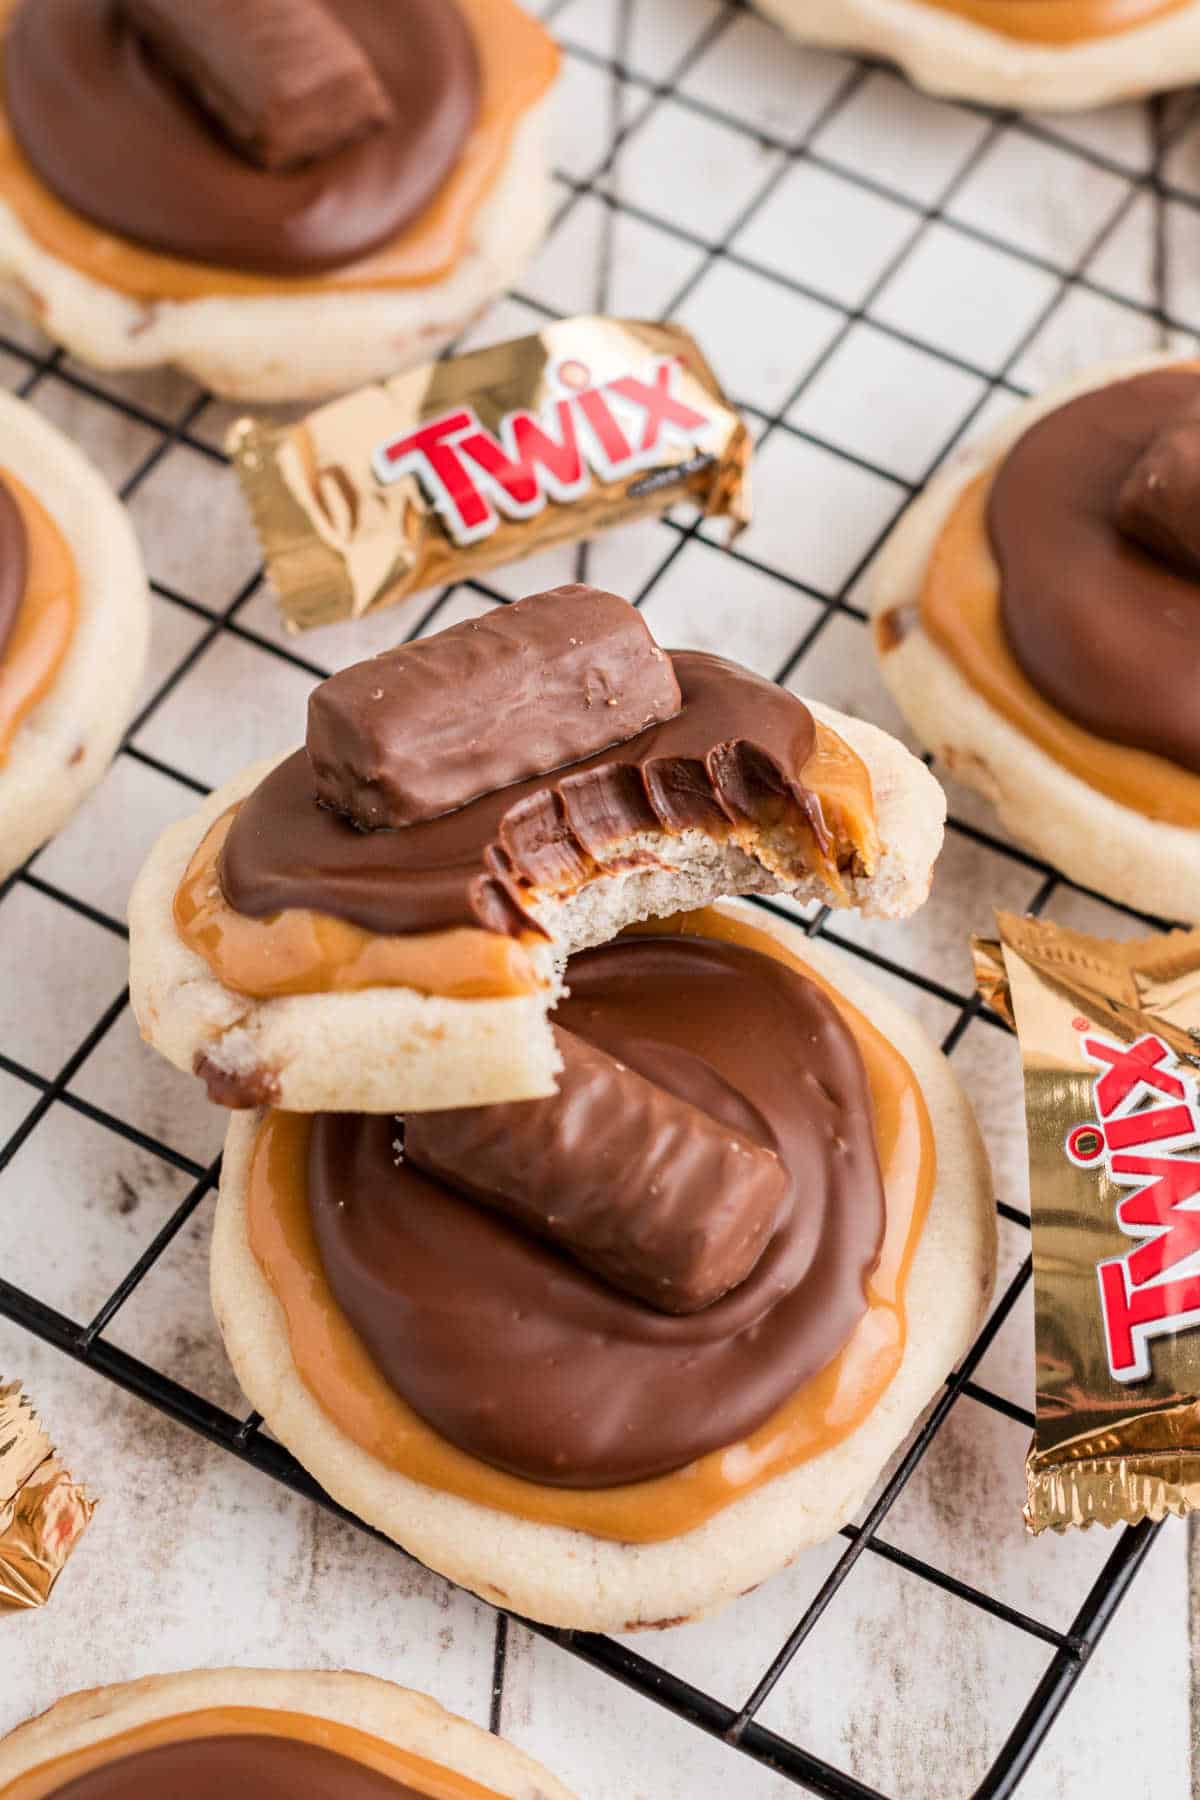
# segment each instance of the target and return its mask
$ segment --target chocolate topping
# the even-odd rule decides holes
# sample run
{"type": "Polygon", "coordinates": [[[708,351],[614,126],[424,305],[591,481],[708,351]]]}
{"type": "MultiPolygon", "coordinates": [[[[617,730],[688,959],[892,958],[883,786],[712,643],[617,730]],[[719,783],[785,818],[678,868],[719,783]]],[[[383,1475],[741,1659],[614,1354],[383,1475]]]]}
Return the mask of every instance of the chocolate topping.
{"type": "Polygon", "coordinates": [[[485,794],[581,760],[678,714],[683,701],[669,656],[658,648],[638,610],[614,594],[577,584],[535,595],[345,669],[315,687],[309,699],[307,745],[319,800],[366,829],[409,826],[448,813],[485,794]]]}
{"type": "Polygon", "coordinates": [[[3,656],[15,625],[25,591],[28,571],[29,550],[28,539],[23,516],[9,485],[0,476],[0,661],[3,656]]]}
{"type": "MultiPolygon", "coordinates": [[[[989,534],[1001,576],[1002,617],[1013,655],[1033,686],[1065,714],[1101,737],[1161,755],[1200,773],[1200,584],[1180,574],[1123,534],[1129,515],[1125,484],[1149,452],[1152,467],[1177,434],[1168,428],[1189,425],[1200,415],[1200,369],[1175,366],[1102,387],[1059,408],[1035,424],[1010,452],[994,479],[988,511],[989,534]]],[[[1182,523],[1182,495],[1177,509],[1170,497],[1153,511],[1182,523]]],[[[1178,447],[1170,448],[1171,464],[1177,467],[1178,447]]]]}
{"type": "Polygon", "coordinates": [[[360,45],[321,0],[145,0],[119,0],[122,16],[146,41],[157,58],[212,117],[234,147],[264,169],[287,170],[327,155],[390,120],[393,107],[360,45]]]}
{"type": "Polygon", "coordinates": [[[603,1487],[657,1475],[745,1437],[837,1355],[865,1310],[865,1281],[878,1256],[885,1216],[870,1094],[857,1044],[835,1008],[812,982],[770,956],[713,939],[654,936],[627,938],[571,959],[570,994],[557,1013],[565,1027],[718,1121],[780,1155],[788,1185],[770,1242],[746,1281],[703,1312],[675,1318],[624,1297],[554,1249],[418,1171],[395,1151],[396,1123],[385,1117],[326,1114],[315,1118],[310,1145],[309,1205],[323,1266],[336,1300],[392,1387],[445,1438],[486,1462],[555,1486],[603,1487]]]}
{"type": "Polygon", "coordinates": [[[708,1115],[568,1030],[554,1029],[563,1064],[557,1093],[548,1099],[412,1115],[405,1125],[404,1155],[421,1170],[548,1240],[618,1288],[670,1314],[692,1314],[714,1303],[748,1277],[772,1233],[788,1185],[786,1171],[774,1151],[708,1115]]]}
{"type": "Polygon", "coordinates": [[[1120,529],[1161,560],[1195,581],[1200,575],[1200,416],[1174,421],[1156,435],[1132,467],[1118,494],[1116,517],[1120,529]]]}
{"type": "Polygon", "coordinates": [[[461,153],[479,108],[479,73],[474,41],[453,0],[323,0],[364,53],[393,110],[389,123],[315,163],[287,174],[260,169],[235,152],[123,16],[117,0],[24,0],[9,28],[4,51],[7,107],[19,144],[43,180],[73,210],[107,230],[177,256],[239,269],[301,276],[352,261],[400,231],[426,208],[461,153]]]}
{"type": "Polygon", "coordinates": [[[179,1741],[123,1756],[53,1790],[46,1800],[249,1800],[350,1800],[423,1800],[419,1790],[327,1748],[286,1736],[228,1734],[179,1741]]]}
{"type": "Polygon", "coordinates": [[[277,767],[242,805],[225,840],[220,869],[223,893],[233,909],[257,918],[295,907],[324,912],[381,933],[415,933],[466,924],[515,935],[538,930],[529,911],[532,890],[572,892],[593,876],[618,844],[635,832],[679,831],[694,826],[721,837],[733,823],[776,824],[810,830],[822,848],[828,844],[819,801],[800,781],[816,738],[812,717],[796,696],[734,664],[702,652],[678,652],[671,658],[684,701],[677,716],[563,771],[518,782],[444,816],[399,830],[362,833],[315,801],[309,759],[302,749],[277,767]]]}

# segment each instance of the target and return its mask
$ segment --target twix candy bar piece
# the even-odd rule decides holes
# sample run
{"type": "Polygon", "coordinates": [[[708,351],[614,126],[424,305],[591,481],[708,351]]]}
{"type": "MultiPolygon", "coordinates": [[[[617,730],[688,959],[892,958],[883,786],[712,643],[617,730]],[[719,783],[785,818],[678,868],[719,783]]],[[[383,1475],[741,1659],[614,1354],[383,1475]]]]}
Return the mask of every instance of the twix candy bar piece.
{"type": "Polygon", "coordinates": [[[556,1027],[553,1034],[563,1062],[556,1093],[547,1099],[410,1115],[405,1122],[404,1154],[413,1164],[555,1244],[610,1283],[663,1312],[683,1315],[701,1311],[745,1280],[766,1248],[788,1184],[786,1169],[775,1152],[735,1131],[573,1033],[556,1027]]]}
{"type": "Polygon", "coordinates": [[[54,1454],[51,1442],[19,1383],[0,1383],[0,1609],[30,1609],[44,1604],[67,1560],[91,1518],[96,1501],[74,1481],[54,1454]]]}
{"type": "Polygon", "coordinates": [[[1036,1326],[1036,1429],[1027,1461],[1026,1521],[1031,1530],[1154,1519],[1200,1506],[1200,929],[1118,944],[1050,923],[998,912],[999,941],[975,940],[976,976],[982,995],[1016,1026],[1023,1062],[1029,1150],[1036,1326]]]}
{"type": "Polygon", "coordinates": [[[479,575],[494,566],[690,500],[737,531],[749,521],[749,432],[724,396],[697,344],[680,326],[590,316],[554,322],[537,334],[418,368],[325,405],[289,427],[243,418],[227,439],[286,620],[295,630],[354,617],[431,586],[479,575]]]}
{"type": "Polygon", "coordinates": [[[392,115],[392,104],[364,49],[322,0],[120,0],[124,16],[247,160],[281,173],[326,156],[386,122],[392,115]]]}

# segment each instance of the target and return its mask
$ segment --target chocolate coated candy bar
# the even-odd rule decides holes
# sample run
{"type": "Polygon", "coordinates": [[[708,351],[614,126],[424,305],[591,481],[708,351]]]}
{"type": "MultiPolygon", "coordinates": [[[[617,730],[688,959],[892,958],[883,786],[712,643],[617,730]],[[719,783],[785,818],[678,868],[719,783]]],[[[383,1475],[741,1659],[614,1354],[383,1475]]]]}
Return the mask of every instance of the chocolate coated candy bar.
{"type": "Polygon", "coordinates": [[[766,1247],[787,1184],[784,1166],[774,1152],[719,1123],[570,1032],[554,1028],[564,1063],[557,1094],[543,1100],[411,1115],[405,1125],[405,1155],[418,1167],[476,1201],[499,1210],[536,1235],[548,1238],[607,1281],[666,1313],[697,1313],[745,1280],[766,1247]]]}
{"type": "Polygon", "coordinates": [[[519,780],[572,764],[678,714],[682,696],[669,656],[656,645],[641,615],[620,596],[574,584],[539,594],[345,669],[317,686],[309,701],[307,747],[319,800],[365,829],[405,826],[433,819],[519,780]]]}
{"type": "Polygon", "coordinates": [[[1128,474],[1118,495],[1117,517],[1121,530],[1162,560],[1194,578],[1200,573],[1200,419],[1184,418],[1166,427],[1154,437],[1128,474]]]}
{"type": "Polygon", "coordinates": [[[96,1502],[87,1490],[74,1481],[58,1459],[46,1431],[18,1383],[0,1380],[0,1611],[37,1608],[46,1602],[58,1577],[91,1518],[96,1502]]]}
{"type": "Polygon", "coordinates": [[[392,115],[391,102],[362,47],[321,0],[121,0],[125,17],[247,158],[274,172],[284,171],[328,155],[386,122],[392,115]]]}

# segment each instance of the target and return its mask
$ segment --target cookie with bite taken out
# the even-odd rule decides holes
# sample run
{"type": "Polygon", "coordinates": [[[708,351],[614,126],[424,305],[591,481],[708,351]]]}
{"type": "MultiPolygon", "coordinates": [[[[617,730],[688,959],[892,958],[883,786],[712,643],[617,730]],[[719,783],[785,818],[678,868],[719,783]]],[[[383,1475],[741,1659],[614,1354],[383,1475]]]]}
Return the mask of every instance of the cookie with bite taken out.
{"type": "Polygon", "coordinates": [[[990,1176],[971,1109],[947,1063],[908,1014],[800,926],[739,900],[644,926],[569,959],[555,1020],[563,1066],[557,1094],[512,1104],[396,1116],[239,1112],[229,1128],[212,1250],[213,1307],[240,1385],[274,1432],[335,1499],[436,1569],[493,1602],[561,1627],[620,1631],[679,1624],[723,1607],[845,1524],[973,1336],[995,1279],[995,1219],[990,1176]]]}
{"type": "Polygon", "coordinates": [[[785,893],[902,917],[924,901],[943,828],[942,792],[920,762],[878,728],[815,706],[719,657],[658,647],[640,614],[620,597],[577,585],[540,594],[340,672],[313,690],[305,746],[272,766],[248,769],[158,841],[131,894],[131,995],[143,1034],[173,1062],[202,1076],[213,1099],[235,1107],[394,1113],[531,1098],[552,1092],[559,1060],[549,1019],[566,957],[635,923],[735,893],[785,893]]]}

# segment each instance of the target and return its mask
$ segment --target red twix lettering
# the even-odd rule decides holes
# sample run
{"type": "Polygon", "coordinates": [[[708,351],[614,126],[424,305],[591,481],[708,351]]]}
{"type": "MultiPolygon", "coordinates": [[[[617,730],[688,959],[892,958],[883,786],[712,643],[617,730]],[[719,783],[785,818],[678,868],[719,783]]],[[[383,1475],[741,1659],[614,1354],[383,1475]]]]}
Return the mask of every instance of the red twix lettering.
{"type": "Polygon", "coordinates": [[[641,375],[627,374],[598,384],[581,386],[550,403],[539,416],[522,409],[503,416],[496,436],[484,428],[471,407],[457,408],[377,447],[371,462],[379,482],[392,483],[407,475],[415,476],[456,543],[467,546],[492,534],[503,516],[515,520],[532,518],[551,500],[564,504],[580,498],[595,477],[610,483],[659,464],[666,439],[692,447],[699,456],[706,456],[710,416],[683,401],[673,390],[679,359],[662,356],[641,375]]]}
{"type": "Polygon", "coordinates": [[[1200,1325],[1200,1119],[1195,1079],[1160,1038],[1148,1033],[1129,1046],[1097,1035],[1089,1031],[1082,1039],[1083,1053],[1100,1071],[1092,1087],[1096,1124],[1077,1125],[1066,1137],[1068,1159],[1081,1168],[1104,1168],[1113,1184],[1132,1190],[1116,1205],[1117,1224],[1138,1243],[1121,1256],[1107,1259],[1096,1268],[1110,1371],[1122,1383],[1145,1379],[1151,1372],[1149,1345],[1155,1337],[1200,1325]]]}

